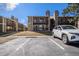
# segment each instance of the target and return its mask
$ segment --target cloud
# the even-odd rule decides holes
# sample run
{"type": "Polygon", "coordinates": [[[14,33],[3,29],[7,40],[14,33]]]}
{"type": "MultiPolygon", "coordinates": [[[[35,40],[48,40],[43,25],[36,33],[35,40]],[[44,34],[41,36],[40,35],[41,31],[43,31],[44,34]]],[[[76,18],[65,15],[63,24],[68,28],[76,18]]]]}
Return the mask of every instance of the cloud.
{"type": "Polygon", "coordinates": [[[19,3],[6,3],[6,10],[11,11],[9,10],[14,10],[19,3]]]}

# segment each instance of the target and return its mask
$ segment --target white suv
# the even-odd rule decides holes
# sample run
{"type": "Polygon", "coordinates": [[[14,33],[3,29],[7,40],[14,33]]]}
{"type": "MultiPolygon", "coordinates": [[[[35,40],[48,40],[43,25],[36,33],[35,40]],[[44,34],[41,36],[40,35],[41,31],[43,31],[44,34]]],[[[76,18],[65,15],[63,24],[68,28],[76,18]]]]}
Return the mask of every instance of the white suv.
{"type": "Polygon", "coordinates": [[[59,25],[55,27],[54,27],[53,31],[51,32],[53,32],[53,36],[56,37],[58,37],[62,39],[63,41],[63,43],[68,44],[71,42],[79,41],[79,29],[71,25],[59,25]]]}

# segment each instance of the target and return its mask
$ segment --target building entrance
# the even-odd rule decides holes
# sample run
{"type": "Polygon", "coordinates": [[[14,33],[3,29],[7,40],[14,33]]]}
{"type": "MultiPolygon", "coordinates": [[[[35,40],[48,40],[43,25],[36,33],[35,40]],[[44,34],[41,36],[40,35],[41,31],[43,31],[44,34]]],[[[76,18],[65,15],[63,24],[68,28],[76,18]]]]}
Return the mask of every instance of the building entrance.
{"type": "Polygon", "coordinates": [[[50,19],[50,31],[52,31],[53,27],[54,29],[55,23],[54,19],[50,19]]]}

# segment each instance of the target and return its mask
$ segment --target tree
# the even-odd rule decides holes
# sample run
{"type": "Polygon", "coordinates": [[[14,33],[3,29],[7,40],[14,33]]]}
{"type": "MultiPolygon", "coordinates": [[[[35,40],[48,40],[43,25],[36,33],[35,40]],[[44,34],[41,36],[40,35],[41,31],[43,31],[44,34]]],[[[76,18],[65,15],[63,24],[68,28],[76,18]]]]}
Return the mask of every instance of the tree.
{"type": "Polygon", "coordinates": [[[79,12],[79,3],[69,3],[67,8],[64,9],[62,14],[64,15],[71,14],[77,15],[79,12]]]}
{"type": "Polygon", "coordinates": [[[75,16],[73,21],[79,20],[78,19],[79,15],[79,3],[68,3],[68,7],[64,9],[62,13],[64,17],[65,16],[66,16],[70,14],[72,15],[72,13],[74,17],[75,16]]]}

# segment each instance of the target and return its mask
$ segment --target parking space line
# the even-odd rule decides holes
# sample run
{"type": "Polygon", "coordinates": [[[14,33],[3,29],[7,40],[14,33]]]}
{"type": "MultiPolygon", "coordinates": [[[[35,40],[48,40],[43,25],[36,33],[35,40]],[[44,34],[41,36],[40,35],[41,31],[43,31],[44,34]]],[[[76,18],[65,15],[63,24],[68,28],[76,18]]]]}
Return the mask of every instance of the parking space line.
{"type": "MultiPolygon", "coordinates": [[[[23,43],[17,48],[16,49],[12,54],[9,55],[11,55],[16,52],[26,44],[30,39],[33,39],[31,38],[26,39],[29,40],[24,42],[25,43],[23,43]]],[[[24,51],[23,49],[23,53],[24,55],[24,51]]]]}
{"type": "Polygon", "coordinates": [[[64,50],[64,47],[63,47],[52,39],[51,38],[47,38],[49,39],[61,49],[64,50]]]}
{"type": "Polygon", "coordinates": [[[23,47],[25,45],[31,38],[26,39],[29,40],[27,41],[26,41],[17,48],[16,51],[23,47]]]}

